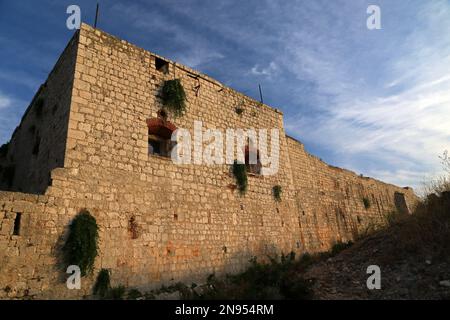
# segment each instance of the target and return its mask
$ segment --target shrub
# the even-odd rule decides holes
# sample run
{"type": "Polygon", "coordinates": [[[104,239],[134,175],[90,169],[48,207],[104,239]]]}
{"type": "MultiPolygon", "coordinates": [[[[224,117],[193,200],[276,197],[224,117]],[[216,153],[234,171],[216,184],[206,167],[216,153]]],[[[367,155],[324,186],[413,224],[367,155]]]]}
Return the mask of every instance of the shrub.
{"type": "Polygon", "coordinates": [[[92,270],[97,253],[98,227],[95,218],[86,210],[82,210],[74,219],[69,227],[69,235],[63,247],[65,262],[69,265],[75,265],[79,266],[83,277],[92,270]]]}
{"type": "Polygon", "coordinates": [[[8,143],[10,142],[6,143],[0,146],[0,157],[4,158],[4,156],[5,158],[8,152],[10,143],[8,143]]]}
{"type": "Polygon", "coordinates": [[[314,257],[309,253],[304,253],[300,258],[299,262],[302,266],[306,267],[313,263],[314,261],[314,257]]]}
{"type": "Polygon", "coordinates": [[[420,202],[412,215],[394,215],[395,219],[391,226],[390,230],[395,238],[396,245],[389,254],[398,258],[400,252],[404,254],[421,254],[425,256],[431,256],[448,259],[450,250],[450,192],[442,192],[440,196],[434,195],[428,197],[426,201],[420,202]]]}
{"type": "Polygon", "coordinates": [[[336,255],[342,251],[352,246],[354,242],[350,241],[346,242],[337,241],[332,247],[330,251],[331,256],[335,256],[336,255]]]}
{"type": "Polygon", "coordinates": [[[111,287],[110,284],[110,278],[109,271],[105,269],[101,269],[97,277],[97,279],[93,289],[93,294],[96,295],[101,296],[99,297],[104,298],[108,293],[111,287]]]}
{"type": "Polygon", "coordinates": [[[233,166],[233,174],[235,177],[238,188],[241,195],[243,195],[246,193],[248,185],[247,170],[245,164],[240,163],[239,164],[237,160],[235,160],[233,166]]]}
{"type": "Polygon", "coordinates": [[[279,258],[269,258],[269,263],[259,263],[256,258],[250,259],[250,266],[242,273],[235,275],[229,275],[222,279],[218,279],[213,275],[208,278],[207,287],[201,296],[194,297],[198,299],[249,299],[253,300],[268,299],[308,299],[312,297],[311,284],[298,276],[298,262],[295,261],[295,252],[287,255],[283,255],[279,258]]]}
{"type": "Polygon", "coordinates": [[[126,288],[122,285],[119,285],[119,286],[112,288],[108,291],[107,298],[107,299],[112,300],[123,300],[126,292],[126,288]]]}
{"type": "Polygon", "coordinates": [[[175,116],[181,116],[185,112],[186,106],[186,95],[183,87],[181,83],[180,79],[175,79],[173,80],[165,81],[162,90],[162,97],[164,106],[168,109],[173,112],[175,116]]]}
{"type": "Polygon", "coordinates": [[[143,297],[143,295],[139,290],[135,289],[131,289],[127,294],[127,299],[130,300],[137,300],[139,298],[143,297]]]}
{"type": "Polygon", "coordinates": [[[370,200],[368,198],[364,197],[363,199],[363,203],[365,208],[366,209],[370,208],[371,204],[370,205],[370,200]]]}
{"type": "Polygon", "coordinates": [[[281,200],[282,187],[278,185],[276,185],[275,187],[274,185],[272,192],[273,190],[273,195],[276,201],[280,202],[281,200]]]}
{"type": "Polygon", "coordinates": [[[298,276],[294,270],[293,272],[288,273],[282,278],[280,287],[280,291],[282,295],[283,295],[285,299],[296,300],[309,300],[313,298],[313,291],[311,287],[311,283],[304,279],[298,276]]]}
{"type": "Polygon", "coordinates": [[[398,211],[392,210],[394,211],[391,211],[386,214],[385,213],[385,218],[388,226],[392,226],[396,224],[401,220],[401,216],[398,211]]]}

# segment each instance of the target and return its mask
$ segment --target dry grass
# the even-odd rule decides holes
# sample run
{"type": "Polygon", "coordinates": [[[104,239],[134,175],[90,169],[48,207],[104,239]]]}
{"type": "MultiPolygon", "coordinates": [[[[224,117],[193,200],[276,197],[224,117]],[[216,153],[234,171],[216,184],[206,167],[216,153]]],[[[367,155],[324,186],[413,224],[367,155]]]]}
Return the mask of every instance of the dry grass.
{"type": "Polygon", "coordinates": [[[401,259],[406,255],[422,255],[425,257],[432,257],[449,259],[450,247],[450,191],[442,191],[439,196],[435,194],[430,195],[418,205],[413,215],[408,216],[396,214],[389,217],[389,228],[385,230],[395,245],[390,247],[385,254],[395,259],[401,259]]]}

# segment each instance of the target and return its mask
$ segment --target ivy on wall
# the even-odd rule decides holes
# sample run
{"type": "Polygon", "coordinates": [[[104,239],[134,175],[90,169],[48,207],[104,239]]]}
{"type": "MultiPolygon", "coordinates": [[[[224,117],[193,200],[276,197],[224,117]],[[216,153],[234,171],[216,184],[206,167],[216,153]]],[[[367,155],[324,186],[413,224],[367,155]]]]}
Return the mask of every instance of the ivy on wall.
{"type": "Polygon", "coordinates": [[[63,250],[65,261],[68,265],[76,265],[80,267],[82,276],[84,276],[92,271],[95,259],[97,255],[98,227],[95,219],[87,210],[83,210],[76,216],[70,225],[68,237],[63,247],[63,250]]]}
{"type": "Polygon", "coordinates": [[[363,202],[365,209],[369,209],[371,205],[369,199],[365,197],[363,198],[363,202]]]}
{"type": "Polygon", "coordinates": [[[272,192],[275,200],[279,202],[281,201],[282,187],[280,185],[276,185],[275,187],[274,185],[272,192]]]}
{"type": "Polygon", "coordinates": [[[235,160],[233,166],[232,171],[233,169],[233,174],[236,180],[236,183],[238,187],[240,194],[243,195],[246,193],[248,185],[247,170],[245,164],[241,163],[240,162],[239,164],[237,160],[235,160]]]}
{"type": "Polygon", "coordinates": [[[180,79],[171,80],[165,81],[162,90],[162,95],[163,105],[176,116],[182,116],[186,109],[186,95],[183,87],[181,83],[180,79]]]}

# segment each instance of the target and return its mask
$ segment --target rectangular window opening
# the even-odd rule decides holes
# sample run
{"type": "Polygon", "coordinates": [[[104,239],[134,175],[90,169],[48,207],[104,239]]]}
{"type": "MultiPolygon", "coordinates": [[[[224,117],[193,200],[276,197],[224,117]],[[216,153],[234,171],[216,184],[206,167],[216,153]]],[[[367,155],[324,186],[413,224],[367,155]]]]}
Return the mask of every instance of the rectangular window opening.
{"type": "Polygon", "coordinates": [[[166,61],[160,58],[156,57],[155,58],[155,66],[156,70],[166,74],[169,72],[169,62],[166,61]]]}
{"type": "Polygon", "coordinates": [[[14,226],[13,235],[18,236],[20,235],[21,219],[22,214],[21,213],[17,213],[14,222],[14,226]]]}
{"type": "Polygon", "coordinates": [[[148,151],[149,155],[156,155],[164,157],[170,157],[172,148],[172,145],[171,140],[165,139],[162,138],[155,135],[149,135],[148,144],[148,151]]]}

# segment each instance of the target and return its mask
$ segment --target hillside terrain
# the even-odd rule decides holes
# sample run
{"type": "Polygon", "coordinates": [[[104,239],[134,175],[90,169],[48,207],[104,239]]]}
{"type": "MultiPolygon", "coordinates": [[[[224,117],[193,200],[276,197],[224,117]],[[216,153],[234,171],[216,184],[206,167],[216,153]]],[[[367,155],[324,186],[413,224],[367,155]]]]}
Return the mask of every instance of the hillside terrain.
{"type": "Polygon", "coordinates": [[[311,282],[314,295],[314,299],[450,299],[450,253],[449,248],[450,198],[446,199],[446,218],[440,221],[430,221],[433,217],[408,217],[396,222],[388,228],[357,242],[351,247],[344,250],[334,257],[324,260],[312,265],[306,270],[300,272],[301,277],[311,282]],[[369,265],[376,265],[380,267],[381,273],[381,290],[368,290],[366,282],[370,275],[366,273],[369,265]]]}

